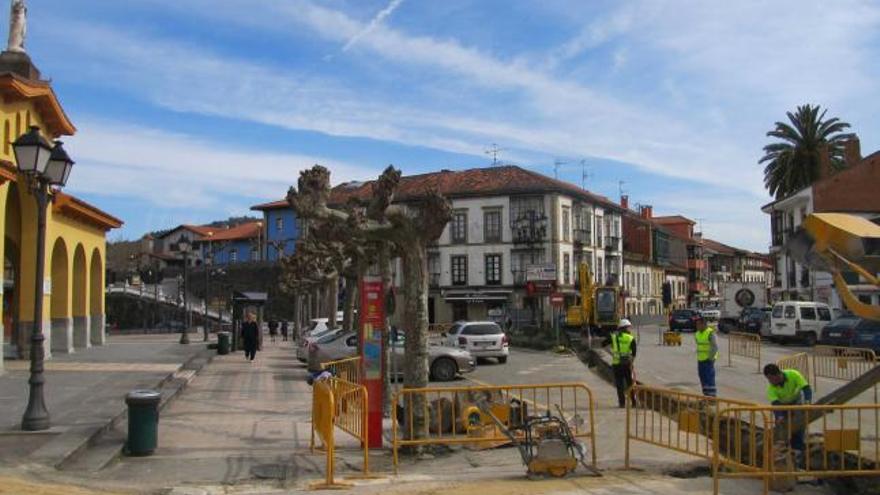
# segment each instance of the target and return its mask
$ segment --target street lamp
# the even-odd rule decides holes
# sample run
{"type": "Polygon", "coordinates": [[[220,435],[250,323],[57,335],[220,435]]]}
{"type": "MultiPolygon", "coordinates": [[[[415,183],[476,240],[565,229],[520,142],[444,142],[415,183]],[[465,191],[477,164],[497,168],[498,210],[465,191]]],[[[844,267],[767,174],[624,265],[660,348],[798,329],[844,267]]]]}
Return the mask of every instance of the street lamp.
{"type": "Polygon", "coordinates": [[[42,331],[45,265],[46,210],[49,198],[49,186],[60,188],[65,186],[74,163],[65,151],[60,141],[55,141],[54,146],[41,135],[38,126],[31,126],[28,132],[19,137],[13,144],[14,155],[18,167],[27,180],[28,189],[36,196],[38,219],[37,223],[34,319],[31,338],[30,359],[29,394],[28,402],[22,421],[22,429],[29,431],[47,430],[50,426],[50,419],[44,398],[44,345],[45,337],[42,331]]]}
{"type": "Polygon", "coordinates": [[[208,326],[209,322],[209,295],[210,275],[211,267],[213,264],[213,255],[209,244],[204,256],[203,267],[205,271],[204,309],[204,332],[203,339],[206,343],[209,339],[209,330],[208,326]]]}
{"type": "Polygon", "coordinates": [[[189,340],[188,333],[190,324],[189,303],[187,296],[188,276],[188,263],[189,253],[192,247],[191,243],[187,237],[182,234],[181,235],[177,242],[177,250],[183,254],[183,291],[182,289],[184,308],[184,322],[179,343],[182,344],[189,344],[189,340]]]}

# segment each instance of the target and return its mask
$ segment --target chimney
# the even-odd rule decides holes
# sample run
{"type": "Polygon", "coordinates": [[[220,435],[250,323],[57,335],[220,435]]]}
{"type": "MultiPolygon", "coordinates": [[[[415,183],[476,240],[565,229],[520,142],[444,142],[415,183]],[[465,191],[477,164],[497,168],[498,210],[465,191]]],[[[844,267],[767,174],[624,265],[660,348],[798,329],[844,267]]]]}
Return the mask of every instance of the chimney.
{"type": "Polygon", "coordinates": [[[652,206],[650,205],[645,205],[641,207],[640,212],[642,218],[649,220],[653,217],[652,210],[652,206]]]}
{"type": "Polygon", "coordinates": [[[844,144],[844,159],[846,167],[852,167],[861,162],[862,158],[860,151],[860,140],[854,133],[844,144]]]}
{"type": "Polygon", "coordinates": [[[830,153],[827,143],[822,143],[818,145],[819,171],[819,180],[829,177],[833,174],[833,169],[831,164],[830,153]]]}
{"type": "Polygon", "coordinates": [[[629,210],[628,195],[621,195],[620,203],[622,207],[623,208],[629,210]]]}

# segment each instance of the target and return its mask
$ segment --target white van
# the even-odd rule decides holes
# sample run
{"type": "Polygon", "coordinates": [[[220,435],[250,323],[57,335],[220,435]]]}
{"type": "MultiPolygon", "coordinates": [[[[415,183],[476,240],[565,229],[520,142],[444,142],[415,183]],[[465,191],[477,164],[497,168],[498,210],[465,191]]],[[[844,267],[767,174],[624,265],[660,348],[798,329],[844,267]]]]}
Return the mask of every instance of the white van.
{"type": "Polygon", "coordinates": [[[814,302],[800,301],[784,301],[774,304],[772,311],[768,337],[772,340],[783,342],[794,340],[802,341],[810,346],[815,345],[821,333],[822,328],[832,321],[832,312],[827,304],[814,302]]]}

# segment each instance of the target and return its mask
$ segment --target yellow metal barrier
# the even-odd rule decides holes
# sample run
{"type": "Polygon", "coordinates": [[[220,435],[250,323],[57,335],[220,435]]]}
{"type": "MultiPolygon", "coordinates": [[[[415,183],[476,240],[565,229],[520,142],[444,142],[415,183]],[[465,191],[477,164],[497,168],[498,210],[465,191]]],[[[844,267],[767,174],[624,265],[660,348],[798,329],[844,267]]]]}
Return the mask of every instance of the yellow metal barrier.
{"type": "Polygon", "coordinates": [[[335,378],[315,381],[313,389],[312,426],[310,448],[314,453],[316,432],[321,441],[327,457],[326,464],[327,475],[324,482],[312,487],[316,489],[327,489],[348,486],[334,481],[335,460],[335,437],[334,432],[336,427],[350,434],[358,440],[363,451],[364,460],[363,469],[363,477],[369,477],[368,424],[367,418],[368,398],[365,386],[335,378]]]}
{"type": "Polygon", "coordinates": [[[321,363],[321,368],[330,372],[336,377],[354,384],[358,384],[362,383],[360,360],[359,356],[321,363]]]}
{"type": "Polygon", "coordinates": [[[588,439],[591,453],[591,464],[595,468],[597,463],[594,422],[594,402],[592,392],[584,383],[561,383],[557,384],[456,387],[438,387],[400,390],[394,395],[393,404],[403,408],[402,419],[395,414],[392,426],[393,460],[396,470],[399,462],[399,448],[408,446],[465,444],[480,447],[503,445],[511,440],[496,427],[493,420],[478,407],[478,403],[486,402],[494,416],[507,426],[523,425],[528,417],[562,412],[563,420],[568,424],[574,437],[580,439],[588,439]]]}
{"type": "Polygon", "coordinates": [[[877,365],[877,359],[875,353],[869,349],[828,346],[816,346],[813,350],[813,387],[816,388],[819,377],[841,380],[851,381],[872,369],[877,365]]]}
{"type": "Polygon", "coordinates": [[[732,356],[737,355],[743,357],[754,359],[757,361],[757,365],[758,373],[761,373],[761,338],[759,334],[754,334],[735,332],[728,333],[728,366],[733,366],[732,361],[732,356]]]}
{"type": "Polygon", "coordinates": [[[428,335],[437,335],[448,332],[451,327],[452,327],[453,323],[436,323],[428,325],[428,335]]]}
{"type": "Polygon", "coordinates": [[[727,452],[716,451],[712,459],[715,495],[718,491],[721,478],[762,478],[765,482],[765,495],[768,489],[783,490],[792,486],[798,476],[818,477],[859,476],[880,476],[880,440],[878,436],[880,403],[860,405],[819,405],[734,407],[721,411],[715,419],[713,438],[716,445],[724,442],[735,447],[727,452]],[[806,448],[801,454],[791,448],[796,442],[797,435],[801,437],[806,448]]]}
{"type": "Polygon", "coordinates": [[[711,442],[713,421],[719,410],[737,406],[751,406],[756,404],[748,402],[705,396],[687,392],[636,385],[631,388],[627,403],[625,461],[625,466],[629,470],[631,442],[636,441],[711,460],[713,453],[713,446],[711,442]]]}
{"type": "Polygon", "coordinates": [[[681,336],[680,332],[672,331],[669,330],[665,327],[662,326],[658,328],[658,345],[665,346],[681,346],[682,344],[681,336]]]}
{"type": "MultiPolygon", "coordinates": [[[[798,353],[793,355],[784,357],[778,360],[776,364],[781,369],[794,369],[798,371],[809,381],[811,376],[810,357],[807,353],[798,353]]],[[[815,383],[811,383],[811,388],[816,389],[815,383]]]]}

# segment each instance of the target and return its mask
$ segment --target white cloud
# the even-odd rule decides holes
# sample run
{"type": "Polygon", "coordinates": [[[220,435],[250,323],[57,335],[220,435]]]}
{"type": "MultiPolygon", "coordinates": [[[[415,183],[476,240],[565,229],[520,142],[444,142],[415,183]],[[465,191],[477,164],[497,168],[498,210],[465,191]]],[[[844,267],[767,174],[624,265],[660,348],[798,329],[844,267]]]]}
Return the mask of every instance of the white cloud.
{"type": "Polygon", "coordinates": [[[78,162],[69,187],[72,192],[138,198],[156,206],[183,209],[217,210],[231,208],[241,212],[257,202],[282,198],[289,186],[296,183],[300,171],[319,163],[331,169],[333,183],[374,178],[380,170],[340,162],[324,157],[269,152],[231,147],[186,135],[116,122],[97,120],[80,121],[77,135],[68,139],[66,147],[78,162]],[[229,197],[237,197],[240,205],[228,205],[229,197]]]}
{"type": "Polygon", "coordinates": [[[341,51],[345,52],[347,51],[363,38],[367,36],[372,32],[389,16],[402,4],[404,0],[391,0],[389,4],[383,9],[361,30],[349,39],[342,48],[341,51]]]}

